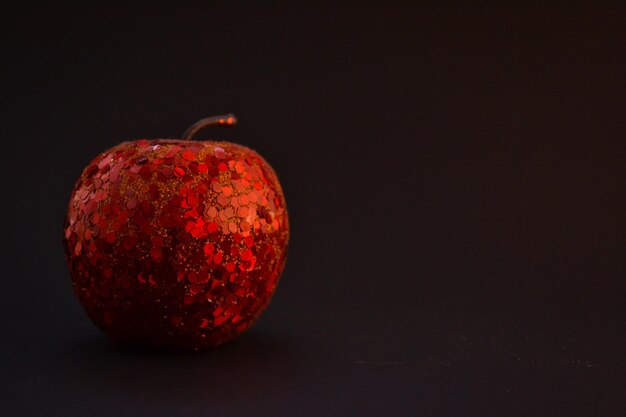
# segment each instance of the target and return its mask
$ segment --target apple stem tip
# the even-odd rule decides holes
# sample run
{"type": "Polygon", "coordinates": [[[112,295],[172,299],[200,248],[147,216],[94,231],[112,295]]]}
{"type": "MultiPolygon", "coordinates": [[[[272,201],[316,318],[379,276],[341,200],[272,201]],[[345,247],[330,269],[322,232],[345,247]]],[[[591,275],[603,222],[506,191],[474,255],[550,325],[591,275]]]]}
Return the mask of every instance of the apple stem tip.
{"type": "Polygon", "coordinates": [[[237,124],[237,119],[234,114],[227,114],[225,115],[221,115],[204,118],[196,122],[187,129],[182,135],[182,139],[188,140],[192,140],[198,131],[206,127],[211,126],[229,127],[233,127],[237,124]]]}

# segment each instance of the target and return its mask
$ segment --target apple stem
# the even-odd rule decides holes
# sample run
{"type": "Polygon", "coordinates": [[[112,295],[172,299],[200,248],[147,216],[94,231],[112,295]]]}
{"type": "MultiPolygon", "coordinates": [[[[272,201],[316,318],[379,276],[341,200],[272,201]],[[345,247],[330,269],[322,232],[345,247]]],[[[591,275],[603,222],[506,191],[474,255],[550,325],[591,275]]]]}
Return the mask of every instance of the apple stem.
{"type": "Polygon", "coordinates": [[[209,126],[234,127],[237,122],[237,118],[232,114],[227,114],[225,115],[221,115],[204,118],[198,121],[192,125],[186,130],[182,136],[182,139],[188,140],[192,140],[196,133],[202,129],[209,126]]]}

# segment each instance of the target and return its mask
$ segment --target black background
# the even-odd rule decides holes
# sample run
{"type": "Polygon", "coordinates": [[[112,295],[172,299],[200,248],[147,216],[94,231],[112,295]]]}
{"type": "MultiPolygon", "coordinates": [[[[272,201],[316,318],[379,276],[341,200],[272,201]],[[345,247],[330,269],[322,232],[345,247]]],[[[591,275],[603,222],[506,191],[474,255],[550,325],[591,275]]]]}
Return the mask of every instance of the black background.
{"type": "Polygon", "coordinates": [[[492,8],[306,5],[181,2],[164,7],[157,4],[89,7],[79,5],[28,6],[4,12],[2,30],[2,145],[3,272],[0,294],[2,416],[405,415],[560,415],[617,416],[626,414],[626,318],[624,166],[626,86],[624,7],[586,6],[492,8]],[[197,118],[232,111],[240,118],[239,128],[205,133],[258,149],[277,170],[286,192],[292,226],[289,263],[272,304],[257,325],[234,342],[212,351],[189,355],[131,351],[111,345],[87,319],[73,296],[61,246],[63,217],[72,186],[84,166],[97,154],[123,140],[177,136],[197,118]]]}

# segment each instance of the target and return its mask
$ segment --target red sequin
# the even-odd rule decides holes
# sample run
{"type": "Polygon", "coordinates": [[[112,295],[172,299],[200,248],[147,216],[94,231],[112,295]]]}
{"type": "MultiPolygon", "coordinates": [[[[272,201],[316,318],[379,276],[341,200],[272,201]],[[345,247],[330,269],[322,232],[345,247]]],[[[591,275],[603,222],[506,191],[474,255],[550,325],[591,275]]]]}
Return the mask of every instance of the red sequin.
{"type": "Polygon", "coordinates": [[[195,350],[217,345],[233,338],[256,320],[269,302],[284,267],[289,230],[286,206],[278,179],[269,165],[253,151],[235,144],[170,140],[142,140],[118,145],[95,158],[84,171],[73,190],[63,231],[66,256],[75,292],[94,323],[114,338],[134,344],[195,350]]]}
{"type": "Polygon", "coordinates": [[[192,151],[188,150],[182,153],[183,158],[187,160],[188,161],[194,161],[195,159],[195,155],[192,151]]]}

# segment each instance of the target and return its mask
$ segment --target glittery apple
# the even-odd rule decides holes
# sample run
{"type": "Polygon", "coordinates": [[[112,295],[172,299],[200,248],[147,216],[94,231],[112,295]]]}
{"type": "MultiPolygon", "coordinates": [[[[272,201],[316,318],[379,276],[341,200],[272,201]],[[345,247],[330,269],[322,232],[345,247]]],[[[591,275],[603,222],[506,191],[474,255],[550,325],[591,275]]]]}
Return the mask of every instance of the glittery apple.
{"type": "Polygon", "coordinates": [[[108,335],[121,342],[150,347],[197,350],[216,346],[235,337],[254,323],[270,301],[285,265],[289,230],[288,218],[284,196],[275,172],[259,154],[243,146],[226,142],[192,140],[193,136],[204,126],[232,126],[237,122],[233,114],[203,119],[192,126],[180,140],[171,139],[141,140],[119,144],[97,156],[83,171],[72,192],[64,227],[64,245],[74,290],[91,320],[108,335]]]}

